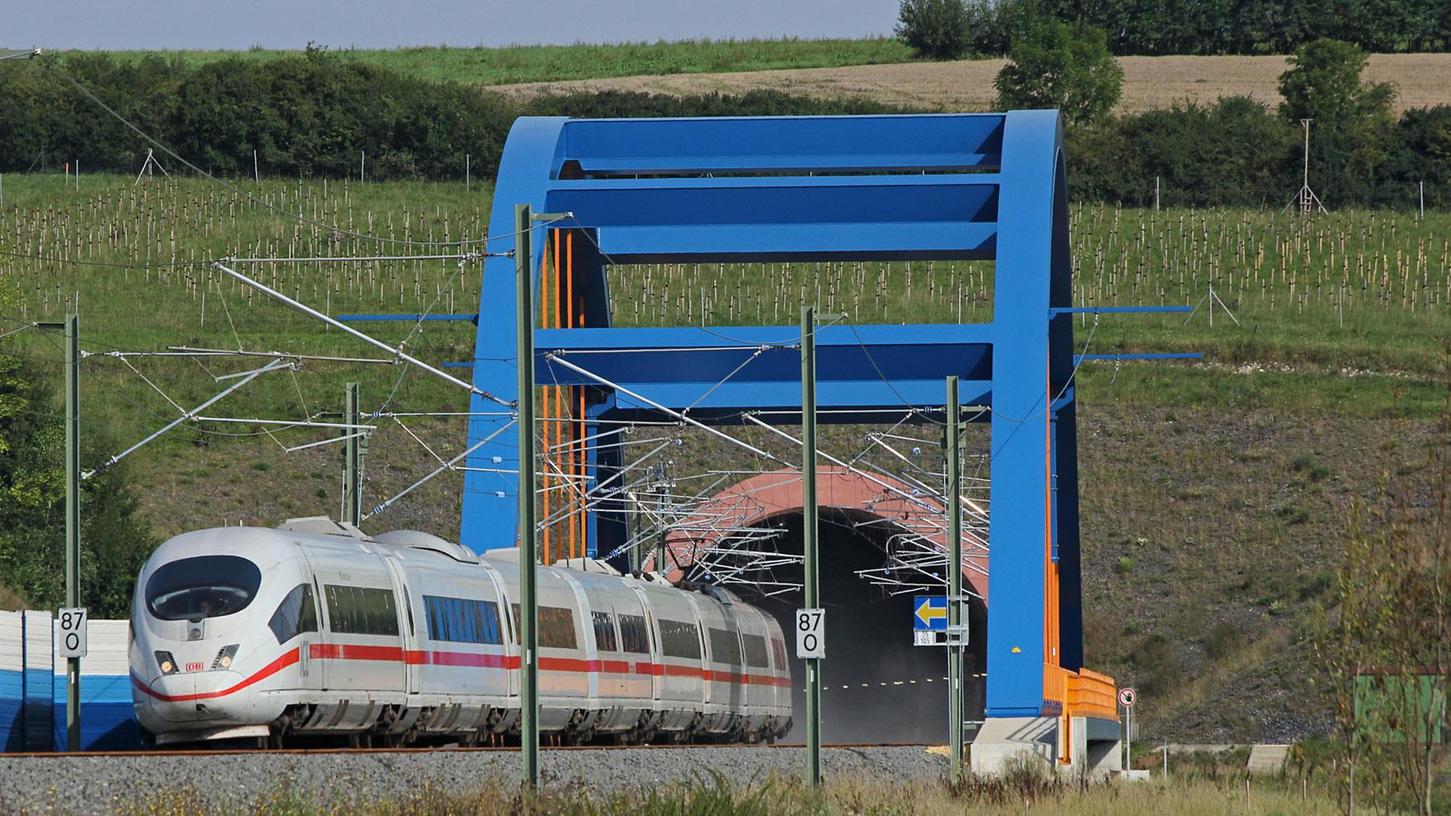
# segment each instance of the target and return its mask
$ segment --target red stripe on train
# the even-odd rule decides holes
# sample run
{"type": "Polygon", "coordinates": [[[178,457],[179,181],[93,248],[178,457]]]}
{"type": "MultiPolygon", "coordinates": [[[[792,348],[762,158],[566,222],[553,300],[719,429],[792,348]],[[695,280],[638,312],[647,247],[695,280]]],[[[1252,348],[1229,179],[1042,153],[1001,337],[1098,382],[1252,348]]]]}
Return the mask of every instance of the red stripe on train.
{"type": "MultiPolygon", "coordinates": [[[[329,659],[398,662],[413,665],[515,669],[521,668],[519,656],[430,650],[407,650],[397,647],[350,644],[309,644],[309,658],[318,660],[329,659]]],[[[766,675],[755,675],[644,661],[594,660],[540,656],[539,670],[588,673],[631,674],[646,676],[686,677],[751,685],[791,686],[791,678],[766,675]]],[[[224,690],[178,695],[168,695],[154,690],[132,672],[132,684],[149,696],[165,702],[186,702],[223,697],[244,689],[298,662],[300,657],[300,647],[286,652],[254,674],[224,690]]]]}
{"type": "Polygon", "coordinates": [[[154,690],[133,672],[131,674],[133,685],[149,696],[165,702],[185,702],[217,698],[229,695],[246,688],[298,662],[300,649],[291,649],[281,655],[262,669],[230,687],[219,691],[177,695],[167,695],[154,690]]]}

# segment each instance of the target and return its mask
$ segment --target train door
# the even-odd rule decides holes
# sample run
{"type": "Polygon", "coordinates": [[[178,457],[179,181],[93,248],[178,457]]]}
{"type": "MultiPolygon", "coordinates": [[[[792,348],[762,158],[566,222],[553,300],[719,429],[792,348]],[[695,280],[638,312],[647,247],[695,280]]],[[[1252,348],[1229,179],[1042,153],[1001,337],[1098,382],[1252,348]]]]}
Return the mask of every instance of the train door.
{"type": "Polygon", "coordinates": [[[419,654],[418,627],[419,619],[413,605],[415,599],[411,597],[405,575],[405,565],[395,554],[386,552],[382,554],[397,601],[398,625],[402,641],[402,653],[401,658],[404,664],[404,691],[408,694],[418,694],[422,686],[422,674],[424,667],[420,660],[409,660],[409,654],[419,654]]]}
{"type": "Polygon", "coordinates": [[[328,647],[330,628],[321,583],[318,578],[318,561],[307,546],[299,546],[307,565],[308,579],[310,583],[316,618],[316,630],[302,637],[299,643],[299,667],[304,687],[314,691],[330,688],[327,678],[327,660],[314,659],[315,654],[323,654],[328,647]]]}
{"type": "Polygon", "coordinates": [[[407,618],[399,608],[403,599],[383,559],[372,553],[356,550],[329,552],[319,548],[316,557],[316,573],[328,622],[326,646],[312,649],[313,662],[323,662],[326,688],[333,690],[354,690],[380,693],[385,698],[391,693],[402,694],[406,686],[403,639],[407,618]]]}
{"type": "Polygon", "coordinates": [[[641,660],[645,660],[649,679],[648,689],[650,699],[657,704],[662,699],[663,685],[663,671],[659,657],[661,653],[655,631],[656,625],[648,596],[638,582],[632,582],[628,584],[639,602],[639,613],[644,617],[644,632],[646,652],[641,660]]]}

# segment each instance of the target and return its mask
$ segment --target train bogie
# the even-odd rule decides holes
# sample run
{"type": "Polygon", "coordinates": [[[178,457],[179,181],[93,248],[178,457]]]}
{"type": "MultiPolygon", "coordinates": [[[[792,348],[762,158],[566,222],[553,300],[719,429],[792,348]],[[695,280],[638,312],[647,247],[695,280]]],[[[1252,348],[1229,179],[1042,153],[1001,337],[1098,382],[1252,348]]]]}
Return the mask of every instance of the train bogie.
{"type": "MultiPolygon", "coordinates": [[[[182,534],[159,547],[141,573],[133,609],[132,680],[137,716],[160,744],[234,737],[346,734],[400,743],[429,737],[473,742],[518,732],[521,666],[516,550],[497,550],[481,558],[437,537],[406,531],[369,538],[355,528],[322,519],[302,519],[276,529],[226,528],[182,534]]],[[[790,723],[789,671],[775,620],[721,590],[687,593],[654,576],[624,577],[600,561],[579,560],[537,570],[540,729],[576,741],[608,736],[635,742],[658,734],[673,738],[758,739],[784,734],[790,723]]]]}

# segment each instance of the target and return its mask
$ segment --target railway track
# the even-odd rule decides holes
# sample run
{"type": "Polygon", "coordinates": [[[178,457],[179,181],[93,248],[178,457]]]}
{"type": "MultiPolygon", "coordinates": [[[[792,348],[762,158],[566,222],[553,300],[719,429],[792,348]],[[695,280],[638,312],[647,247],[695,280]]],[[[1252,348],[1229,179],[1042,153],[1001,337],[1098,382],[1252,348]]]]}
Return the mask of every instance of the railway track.
{"type": "MultiPolygon", "coordinates": [[[[351,812],[375,802],[395,802],[395,812],[409,812],[410,795],[423,791],[438,802],[485,803],[518,788],[521,758],[516,746],[383,748],[309,747],[271,749],[203,747],[189,750],[115,752],[0,754],[0,813],[70,813],[76,816],[108,816],[117,812],[266,811],[279,800],[297,804],[296,812],[351,812]]],[[[712,785],[715,778],[737,781],[800,776],[805,755],[800,745],[697,745],[563,746],[540,751],[541,786],[557,794],[607,797],[712,785]]],[[[941,780],[946,770],[946,752],[919,745],[883,745],[872,743],[837,743],[823,747],[823,773],[832,778],[873,778],[888,781],[941,780]]]]}
{"type": "MultiPolygon", "coordinates": [[[[479,753],[507,753],[520,751],[519,746],[442,746],[264,748],[241,746],[218,748],[214,747],[178,748],[159,750],[0,753],[0,758],[8,759],[145,758],[205,757],[209,756],[268,755],[399,755],[441,753],[454,754],[479,753]]],[[[780,743],[773,745],[736,743],[732,744],[698,744],[597,745],[541,746],[541,751],[548,752],[667,750],[684,750],[699,748],[734,750],[741,749],[802,749],[805,745],[780,743]]],[[[932,743],[832,743],[822,745],[823,750],[830,749],[933,748],[932,743]]]]}

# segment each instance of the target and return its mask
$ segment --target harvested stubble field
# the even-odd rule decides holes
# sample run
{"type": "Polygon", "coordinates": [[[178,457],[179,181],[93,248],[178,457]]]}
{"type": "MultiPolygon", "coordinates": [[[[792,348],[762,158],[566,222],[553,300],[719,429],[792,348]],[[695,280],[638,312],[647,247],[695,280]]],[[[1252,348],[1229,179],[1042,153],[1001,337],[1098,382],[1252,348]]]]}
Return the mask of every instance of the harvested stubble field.
{"type": "MultiPolygon", "coordinates": [[[[1006,60],[989,59],[946,62],[912,62],[834,67],[638,76],[500,85],[494,89],[517,96],[600,90],[616,90],[685,95],[712,93],[736,94],[763,89],[820,97],[861,97],[884,103],[930,110],[955,111],[983,111],[995,109],[993,81],[1006,60]]],[[[1285,56],[1209,56],[1119,57],[1125,75],[1119,113],[1159,109],[1188,102],[1208,105],[1223,96],[1244,95],[1271,106],[1279,104],[1278,77],[1288,68],[1285,56]]],[[[1373,54],[1364,77],[1367,81],[1393,83],[1397,88],[1396,110],[1451,104],[1451,54],[1373,54]]]]}
{"type": "MultiPolygon", "coordinates": [[[[1204,350],[1203,364],[1086,363],[1079,375],[1089,661],[1146,691],[1145,726],[1157,736],[1214,741],[1284,739],[1325,727],[1325,704],[1304,682],[1309,624],[1328,590],[1349,503],[1374,498],[1387,479],[1409,501],[1427,491],[1425,444],[1445,399],[1443,342],[1451,325],[1451,216],[1349,211],[1305,220],[1262,210],[1149,211],[1075,205],[1071,213],[1078,304],[1200,303],[1211,284],[1233,314],[1181,316],[1082,316],[1076,342],[1087,352],[1204,350]],[[1276,701],[1279,719],[1259,715],[1267,699],[1276,701]]],[[[176,416],[224,387],[215,377],[258,366],[257,361],[105,356],[112,351],[160,351],[171,345],[375,357],[373,350],[235,285],[205,264],[222,256],[392,255],[440,252],[437,242],[479,239],[488,209],[488,190],[457,185],[266,182],[259,186],[85,177],[78,192],[53,177],[9,177],[0,216],[0,278],[19,298],[0,315],[0,333],[61,316],[78,298],[82,318],[84,447],[91,459],[120,450],[176,416]]],[[[991,312],[992,268],[982,263],[623,266],[611,274],[618,325],[794,323],[803,298],[852,323],[982,320],[991,312]]],[[[274,524],[283,517],[337,512],[341,469],[336,445],[284,452],[329,433],[204,422],[180,429],[129,460],[145,513],[160,535],[221,523],[274,524]]],[[[216,406],[216,416],[290,420],[340,410],[343,382],[362,381],[365,410],[388,409],[370,444],[365,505],[392,495],[463,448],[463,420],[403,413],[467,410],[461,393],[410,368],[306,361],[300,371],[269,374],[216,406]]],[[[473,312],[478,304],[479,267],[433,260],[258,264],[248,268],[269,285],[332,312],[473,312]]],[[[369,530],[414,527],[454,536],[462,479],[448,473],[370,523],[369,530]]],[[[474,331],[468,323],[388,324],[368,330],[431,362],[467,360],[474,331]]],[[[0,342],[59,379],[59,339],[24,329],[0,342]]],[[[732,454],[687,435],[679,463],[729,469],[732,454]]],[[[822,434],[826,449],[860,447],[861,428],[841,427],[822,434]]]]}

